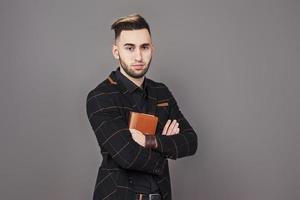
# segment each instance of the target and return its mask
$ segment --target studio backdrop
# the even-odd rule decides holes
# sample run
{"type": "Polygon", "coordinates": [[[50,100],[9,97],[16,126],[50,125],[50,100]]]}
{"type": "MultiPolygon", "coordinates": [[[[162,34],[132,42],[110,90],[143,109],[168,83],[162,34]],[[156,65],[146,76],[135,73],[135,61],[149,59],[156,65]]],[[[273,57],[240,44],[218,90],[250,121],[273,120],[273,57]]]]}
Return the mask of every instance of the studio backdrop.
{"type": "Polygon", "coordinates": [[[97,141],[86,115],[86,99],[88,92],[104,80],[118,66],[111,53],[114,34],[110,29],[110,25],[116,18],[133,13],[139,13],[149,22],[156,50],[147,77],[166,84],[175,96],[181,110],[195,130],[198,136],[198,150],[194,156],[170,161],[173,200],[200,199],[205,200],[300,200],[300,155],[300,125],[300,52],[299,1],[291,0],[184,0],[146,1],[128,0],[124,1],[78,0],[1,0],[0,5],[0,102],[1,135],[0,144],[0,192],[2,200],[15,200],[19,199],[34,200],[74,200],[91,199],[98,170],[102,159],[97,141]]]}

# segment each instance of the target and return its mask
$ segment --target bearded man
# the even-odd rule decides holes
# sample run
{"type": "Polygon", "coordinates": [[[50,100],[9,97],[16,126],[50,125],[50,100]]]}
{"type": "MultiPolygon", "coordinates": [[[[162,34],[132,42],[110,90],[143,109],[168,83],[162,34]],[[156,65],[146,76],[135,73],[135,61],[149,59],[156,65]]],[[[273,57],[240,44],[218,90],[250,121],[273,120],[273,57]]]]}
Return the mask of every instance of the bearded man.
{"type": "Polygon", "coordinates": [[[108,77],[88,93],[86,104],[88,118],[95,134],[100,147],[103,160],[99,169],[94,190],[93,200],[171,200],[171,182],[169,172],[168,159],[177,159],[195,154],[197,147],[197,135],[181,112],[173,95],[165,84],[157,82],[145,77],[150,65],[154,49],[149,26],[145,19],[138,14],[134,14],[119,18],[110,26],[115,33],[115,39],[112,49],[112,53],[119,65],[108,77]],[[159,117],[155,135],[145,135],[136,129],[130,129],[128,125],[130,111],[150,114],[159,117]]]}

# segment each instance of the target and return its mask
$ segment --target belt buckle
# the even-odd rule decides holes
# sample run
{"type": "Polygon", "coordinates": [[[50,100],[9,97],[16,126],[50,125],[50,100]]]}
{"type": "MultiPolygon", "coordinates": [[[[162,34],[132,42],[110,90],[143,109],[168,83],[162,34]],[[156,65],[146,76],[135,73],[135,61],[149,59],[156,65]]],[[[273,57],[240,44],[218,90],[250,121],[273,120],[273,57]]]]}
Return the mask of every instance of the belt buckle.
{"type": "Polygon", "coordinates": [[[157,200],[156,199],[155,197],[159,197],[158,199],[160,199],[160,198],[160,194],[156,193],[152,194],[149,194],[149,200],[152,200],[152,196],[153,198],[153,200],[157,200]]]}

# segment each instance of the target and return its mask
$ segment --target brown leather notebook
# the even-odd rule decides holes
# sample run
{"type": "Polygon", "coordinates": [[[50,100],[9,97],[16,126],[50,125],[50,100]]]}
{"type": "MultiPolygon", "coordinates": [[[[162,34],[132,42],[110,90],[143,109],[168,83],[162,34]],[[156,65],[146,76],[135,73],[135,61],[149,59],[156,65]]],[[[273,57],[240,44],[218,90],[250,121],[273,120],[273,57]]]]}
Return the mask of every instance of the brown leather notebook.
{"type": "Polygon", "coordinates": [[[140,131],[141,132],[146,135],[155,135],[157,125],[158,121],[158,117],[157,117],[154,115],[143,113],[134,112],[130,112],[129,121],[129,128],[135,129],[140,131]]]}

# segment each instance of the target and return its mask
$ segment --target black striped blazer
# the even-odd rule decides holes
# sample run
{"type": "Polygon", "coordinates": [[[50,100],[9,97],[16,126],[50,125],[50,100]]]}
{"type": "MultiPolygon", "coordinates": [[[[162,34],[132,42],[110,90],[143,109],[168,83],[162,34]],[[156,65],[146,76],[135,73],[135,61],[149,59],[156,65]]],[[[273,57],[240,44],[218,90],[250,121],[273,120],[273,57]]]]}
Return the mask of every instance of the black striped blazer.
{"type": "Polygon", "coordinates": [[[88,93],[86,104],[87,115],[100,147],[103,160],[99,170],[95,185],[93,199],[98,200],[134,200],[134,193],[131,186],[130,174],[136,170],[152,174],[159,187],[164,200],[171,200],[171,188],[168,163],[168,159],[176,159],[192,155],[196,152],[197,146],[197,135],[179,109],[175,99],[170,91],[163,83],[159,83],[146,78],[148,89],[150,114],[155,114],[159,119],[156,134],[156,138],[158,142],[158,148],[154,150],[145,148],[141,146],[132,139],[131,134],[128,128],[129,111],[135,111],[136,105],[132,101],[124,85],[116,79],[115,70],[109,76],[109,77],[88,93]],[[180,133],[175,135],[170,136],[162,135],[162,131],[165,124],[168,119],[175,119],[179,122],[180,133]]]}

